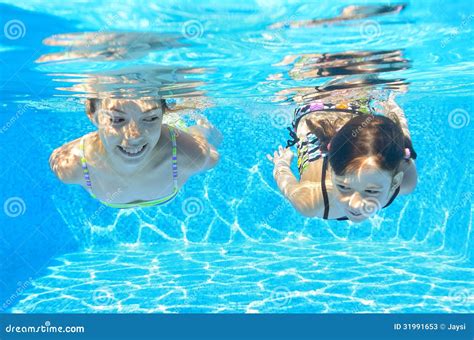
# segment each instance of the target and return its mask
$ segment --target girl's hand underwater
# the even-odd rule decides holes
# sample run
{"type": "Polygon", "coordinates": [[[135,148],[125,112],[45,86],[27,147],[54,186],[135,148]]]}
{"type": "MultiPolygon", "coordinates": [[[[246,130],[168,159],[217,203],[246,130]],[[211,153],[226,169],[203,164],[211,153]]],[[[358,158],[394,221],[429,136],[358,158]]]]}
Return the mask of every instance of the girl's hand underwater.
{"type": "Polygon", "coordinates": [[[273,157],[269,154],[267,154],[267,158],[274,163],[275,168],[282,166],[285,166],[290,167],[294,155],[290,148],[283,148],[280,144],[277,151],[275,151],[273,157]]]}
{"type": "Polygon", "coordinates": [[[201,136],[207,140],[212,145],[217,148],[221,144],[223,137],[220,131],[215,127],[203,116],[199,115],[195,125],[190,127],[188,130],[188,132],[194,135],[201,136]]]}
{"type": "Polygon", "coordinates": [[[206,118],[203,117],[197,120],[197,126],[207,130],[207,131],[206,135],[210,143],[217,147],[222,143],[223,137],[220,131],[211,124],[206,118]]]}

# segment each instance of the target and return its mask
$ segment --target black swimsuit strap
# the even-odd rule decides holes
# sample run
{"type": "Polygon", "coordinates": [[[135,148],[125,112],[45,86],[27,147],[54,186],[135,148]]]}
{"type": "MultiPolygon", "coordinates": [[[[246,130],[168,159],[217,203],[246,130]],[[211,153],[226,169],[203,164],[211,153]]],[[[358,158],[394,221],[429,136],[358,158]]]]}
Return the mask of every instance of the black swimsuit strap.
{"type": "Polygon", "coordinates": [[[289,127],[286,128],[289,130],[290,137],[294,138],[291,140],[287,140],[287,148],[292,146],[298,142],[299,140],[299,139],[294,131],[289,127]]]}
{"type": "Polygon", "coordinates": [[[328,165],[327,162],[328,162],[327,157],[326,155],[323,160],[322,174],[321,183],[323,197],[324,203],[324,212],[323,219],[327,219],[329,214],[329,201],[325,182],[326,180],[326,173],[328,165]]]}
{"type": "Polygon", "coordinates": [[[400,186],[399,186],[394,193],[388,202],[383,208],[384,208],[390,205],[397,196],[398,195],[400,190],[400,186]]]}

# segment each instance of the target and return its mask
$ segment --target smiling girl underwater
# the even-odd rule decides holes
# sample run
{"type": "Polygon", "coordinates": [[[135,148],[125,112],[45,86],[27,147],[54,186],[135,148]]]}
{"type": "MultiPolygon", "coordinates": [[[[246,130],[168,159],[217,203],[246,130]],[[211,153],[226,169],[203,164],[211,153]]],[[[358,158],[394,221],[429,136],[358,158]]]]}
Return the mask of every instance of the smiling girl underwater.
{"type": "Polygon", "coordinates": [[[267,155],[274,164],[274,177],[281,192],[303,216],[327,219],[348,220],[357,223],[367,219],[381,209],[391,204],[397,195],[404,195],[413,191],[417,182],[417,174],[414,161],[417,156],[413,148],[406,120],[402,110],[396,103],[392,93],[384,105],[385,116],[375,114],[370,110],[368,98],[357,101],[331,103],[319,101],[312,102],[297,109],[294,115],[292,136],[294,140],[288,142],[287,149],[280,146],[273,156],[267,155]],[[296,179],[290,168],[293,154],[289,146],[297,144],[298,164],[300,180],[296,179]]]}
{"type": "Polygon", "coordinates": [[[66,184],[78,184],[88,191],[92,197],[99,199],[102,203],[113,208],[147,207],[167,203],[176,196],[180,188],[191,176],[214,167],[220,158],[217,148],[221,140],[220,133],[205,119],[198,120],[198,125],[188,128],[186,132],[162,123],[167,108],[165,100],[87,99],[86,104],[86,111],[89,118],[98,130],[66,144],[55,150],[50,157],[50,166],[59,179],[66,184]]]}

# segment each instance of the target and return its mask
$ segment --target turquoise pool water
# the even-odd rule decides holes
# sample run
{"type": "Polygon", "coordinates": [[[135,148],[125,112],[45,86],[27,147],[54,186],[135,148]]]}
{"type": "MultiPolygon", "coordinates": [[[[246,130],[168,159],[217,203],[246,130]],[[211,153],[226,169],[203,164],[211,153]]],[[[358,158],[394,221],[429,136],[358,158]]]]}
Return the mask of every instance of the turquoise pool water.
{"type": "MultiPolygon", "coordinates": [[[[85,6],[79,2],[31,1],[19,7],[14,1],[0,1],[2,33],[0,44],[0,140],[1,174],[0,255],[0,309],[12,313],[71,312],[150,312],[347,313],[470,312],[474,311],[472,203],[472,123],[469,118],[473,111],[473,8],[469,1],[412,2],[400,13],[301,27],[270,28],[274,23],[336,17],[349,1],[319,4],[296,1],[286,4],[265,1],[221,2],[157,2],[144,5],[137,1],[101,2],[85,6]],[[291,77],[291,65],[281,65],[284,56],[351,51],[398,51],[405,59],[377,68],[388,85],[408,84],[408,92],[397,99],[406,112],[418,158],[419,183],[413,195],[398,197],[391,206],[363,224],[308,219],[298,215],[280,195],[272,177],[272,167],[264,156],[288,139],[286,129],[294,107],[282,91],[296,87],[324,85],[331,77],[291,77]],[[89,90],[87,81],[94,78],[109,91],[151,91],[159,87],[165,97],[205,97],[211,104],[201,112],[224,134],[219,166],[190,180],[173,202],[165,207],[119,211],[102,207],[80,188],[62,185],[49,170],[48,159],[53,149],[94,129],[85,115],[82,99],[89,90]],[[73,33],[71,40],[83,32],[93,32],[93,43],[82,49],[78,58],[74,44],[52,46],[43,40],[58,34],[73,33]],[[110,32],[122,32],[112,53],[96,41],[110,32]],[[54,62],[43,59],[52,53],[61,58],[54,62]]],[[[363,5],[391,3],[364,1],[363,5]]]]}

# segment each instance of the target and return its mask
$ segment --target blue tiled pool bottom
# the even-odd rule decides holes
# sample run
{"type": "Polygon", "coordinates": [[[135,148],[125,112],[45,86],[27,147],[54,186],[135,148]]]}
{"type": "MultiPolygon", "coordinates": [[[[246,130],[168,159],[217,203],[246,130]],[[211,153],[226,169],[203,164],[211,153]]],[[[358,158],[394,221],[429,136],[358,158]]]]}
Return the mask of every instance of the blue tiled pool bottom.
{"type": "Polygon", "coordinates": [[[180,313],[184,312],[225,313],[419,313],[451,312],[466,313],[473,310],[474,296],[473,269],[462,259],[428,252],[417,247],[415,252],[409,244],[342,242],[319,244],[307,241],[299,242],[291,241],[278,244],[206,245],[179,246],[170,244],[144,248],[131,248],[73,253],[57,258],[57,263],[48,269],[46,275],[34,280],[21,299],[10,311],[16,313],[88,313],[92,312],[133,313],[180,313]]]}

